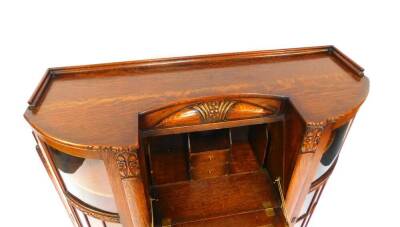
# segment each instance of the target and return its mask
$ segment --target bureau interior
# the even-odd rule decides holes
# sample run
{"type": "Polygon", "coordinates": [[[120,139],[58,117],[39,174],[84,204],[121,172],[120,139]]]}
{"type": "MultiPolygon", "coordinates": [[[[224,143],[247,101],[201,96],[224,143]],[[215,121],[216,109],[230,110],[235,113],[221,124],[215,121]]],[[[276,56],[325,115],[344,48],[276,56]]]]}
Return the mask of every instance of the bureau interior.
{"type": "MultiPolygon", "coordinates": [[[[153,198],[153,210],[156,221],[161,222],[168,220],[176,224],[227,216],[240,215],[245,219],[260,218],[260,212],[265,214],[265,209],[274,209],[280,207],[280,201],[276,186],[269,174],[265,164],[268,154],[271,150],[269,146],[270,140],[274,135],[269,132],[267,124],[244,126],[160,136],[148,137],[146,141],[148,172],[151,194],[153,198]]],[[[274,216],[261,217],[269,219],[258,223],[273,223],[274,216]]],[[[239,223],[236,217],[235,223],[239,223]]]]}

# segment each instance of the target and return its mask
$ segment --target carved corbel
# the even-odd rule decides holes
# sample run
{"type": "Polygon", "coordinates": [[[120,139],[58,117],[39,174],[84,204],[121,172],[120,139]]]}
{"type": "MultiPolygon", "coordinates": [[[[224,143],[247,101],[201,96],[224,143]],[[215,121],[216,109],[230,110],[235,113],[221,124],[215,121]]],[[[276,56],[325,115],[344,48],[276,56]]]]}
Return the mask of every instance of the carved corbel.
{"type": "Polygon", "coordinates": [[[110,152],[114,153],[114,159],[117,165],[117,167],[119,171],[121,179],[125,179],[129,178],[140,177],[140,170],[138,157],[137,152],[134,148],[129,146],[125,147],[113,146],[106,146],[102,145],[104,146],[89,146],[88,145],[87,150],[99,152],[106,152],[106,153],[110,152]]]}
{"type": "Polygon", "coordinates": [[[140,170],[138,157],[136,151],[134,151],[128,152],[124,151],[122,152],[117,152],[114,157],[115,157],[115,161],[117,162],[117,166],[120,174],[121,179],[140,177],[140,170]]]}
{"type": "Polygon", "coordinates": [[[301,153],[315,153],[316,150],[321,139],[322,134],[326,126],[326,122],[322,122],[317,122],[319,123],[311,122],[307,123],[306,129],[301,149],[301,153]]]}

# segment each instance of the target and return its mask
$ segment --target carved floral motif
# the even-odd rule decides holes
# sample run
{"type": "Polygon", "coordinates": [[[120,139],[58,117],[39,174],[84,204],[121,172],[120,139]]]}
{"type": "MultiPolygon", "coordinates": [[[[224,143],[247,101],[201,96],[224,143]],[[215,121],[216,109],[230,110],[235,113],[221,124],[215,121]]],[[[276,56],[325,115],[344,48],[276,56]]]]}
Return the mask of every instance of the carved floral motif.
{"type": "Polygon", "coordinates": [[[115,155],[115,157],[119,171],[120,175],[122,179],[129,178],[138,177],[140,174],[139,161],[136,152],[120,152],[115,155]]]}
{"type": "Polygon", "coordinates": [[[222,121],[226,119],[226,116],[231,107],[237,102],[235,101],[229,100],[224,100],[220,101],[212,101],[198,104],[193,106],[192,108],[198,111],[200,114],[204,122],[213,122],[222,121]]]}
{"type": "Polygon", "coordinates": [[[322,135],[322,133],[327,123],[323,122],[318,122],[320,123],[308,123],[306,129],[305,135],[303,141],[302,147],[301,149],[302,153],[313,153],[316,151],[322,135]]]}

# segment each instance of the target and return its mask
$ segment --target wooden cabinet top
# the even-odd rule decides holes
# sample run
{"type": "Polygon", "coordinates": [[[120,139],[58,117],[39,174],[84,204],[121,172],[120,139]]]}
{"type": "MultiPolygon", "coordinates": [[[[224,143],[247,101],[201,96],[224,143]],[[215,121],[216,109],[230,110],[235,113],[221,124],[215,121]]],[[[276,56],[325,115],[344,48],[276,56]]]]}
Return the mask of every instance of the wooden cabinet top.
{"type": "Polygon", "coordinates": [[[27,120],[39,134],[49,140],[76,149],[88,150],[109,147],[135,147],[139,145],[140,122],[138,117],[156,110],[162,113],[162,107],[181,105],[198,100],[232,97],[232,99],[251,97],[251,98],[274,97],[288,100],[300,114],[305,122],[319,122],[331,119],[339,120],[356,111],[368,94],[369,81],[363,74],[363,69],[343,54],[333,46],[316,47],[210,55],[149,60],[71,67],[53,68],[49,69],[29,101],[29,106],[24,115],[27,120]]]}

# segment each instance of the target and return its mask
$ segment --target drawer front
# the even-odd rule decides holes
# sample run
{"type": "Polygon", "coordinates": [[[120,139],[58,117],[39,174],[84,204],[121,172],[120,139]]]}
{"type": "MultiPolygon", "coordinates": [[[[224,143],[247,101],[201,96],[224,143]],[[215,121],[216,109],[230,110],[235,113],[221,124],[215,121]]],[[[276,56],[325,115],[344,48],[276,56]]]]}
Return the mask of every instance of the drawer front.
{"type": "Polygon", "coordinates": [[[226,175],[229,173],[229,165],[225,164],[221,165],[211,166],[202,166],[198,168],[191,168],[191,178],[195,180],[207,178],[217,177],[221,176],[226,175]]]}
{"type": "Polygon", "coordinates": [[[229,163],[229,149],[225,149],[227,150],[210,151],[192,154],[190,156],[190,160],[192,167],[197,168],[197,167],[208,166],[215,166],[222,165],[228,163],[229,163]]]}

